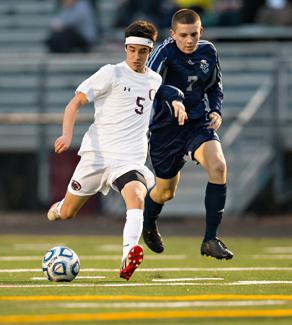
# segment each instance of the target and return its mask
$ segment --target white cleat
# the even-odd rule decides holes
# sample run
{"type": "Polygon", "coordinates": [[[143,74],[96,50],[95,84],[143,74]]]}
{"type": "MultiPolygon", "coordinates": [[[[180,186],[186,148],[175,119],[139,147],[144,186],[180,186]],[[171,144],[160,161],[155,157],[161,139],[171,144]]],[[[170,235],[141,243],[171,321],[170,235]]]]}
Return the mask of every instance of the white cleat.
{"type": "Polygon", "coordinates": [[[60,219],[60,216],[58,212],[58,207],[60,203],[61,202],[56,202],[58,203],[54,203],[49,210],[47,214],[47,216],[50,221],[54,221],[60,219]]]}

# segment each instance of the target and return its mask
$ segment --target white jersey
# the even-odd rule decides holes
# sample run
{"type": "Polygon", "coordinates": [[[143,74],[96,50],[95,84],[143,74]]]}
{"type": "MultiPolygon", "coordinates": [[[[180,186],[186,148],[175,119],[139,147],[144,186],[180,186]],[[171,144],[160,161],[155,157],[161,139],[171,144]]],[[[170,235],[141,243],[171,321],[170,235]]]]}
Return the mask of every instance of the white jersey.
{"type": "Polygon", "coordinates": [[[101,156],[108,158],[138,161],[144,164],[147,156],[147,133],[153,101],[156,93],[161,84],[161,76],[150,69],[146,67],[146,72],[143,74],[133,71],[125,61],[115,65],[106,65],[85,81],[76,89],[76,95],[80,92],[84,93],[89,101],[94,101],[95,113],[94,122],[85,134],[78,154],[81,155],[85,152],[91,151],[96,152],[101,156]]]}

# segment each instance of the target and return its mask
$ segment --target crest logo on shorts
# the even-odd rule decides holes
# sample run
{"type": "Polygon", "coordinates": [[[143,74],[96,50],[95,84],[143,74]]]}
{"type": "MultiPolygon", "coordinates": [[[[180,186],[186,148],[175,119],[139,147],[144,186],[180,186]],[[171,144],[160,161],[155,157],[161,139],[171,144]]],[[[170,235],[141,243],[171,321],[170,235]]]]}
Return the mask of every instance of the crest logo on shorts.
{"type": "Polygon", "coordinates": [[[71,185],[72,189],[76,191],[79,191],[81,189],[81,185],[75,180],[72,180],[71,185]]]}
{"type": "Polygon", "coordinates": [[[201,68],[204,73],[207,73],[209,70],[209,65],[206,60],[201,60],[200,68],[201,68]]]}

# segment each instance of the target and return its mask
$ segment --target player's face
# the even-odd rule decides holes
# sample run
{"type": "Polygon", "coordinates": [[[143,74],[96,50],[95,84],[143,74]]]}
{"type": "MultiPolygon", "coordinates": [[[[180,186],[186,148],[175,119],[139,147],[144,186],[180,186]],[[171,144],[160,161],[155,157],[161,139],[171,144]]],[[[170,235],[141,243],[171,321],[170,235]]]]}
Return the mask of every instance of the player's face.
{"type": "Polygon", "coordinates": [[[125,49],[127,54],[127,57],[126,62],[131,69],[139,73],[145,73],[145,67],[148,57],[152,50],[153,49],[147,46],[132,44],[128,44],[125,49]]]}
{"type": "Polygon", "coordinates": [[[174,30],[170,30],[171,36],[176,42],[177,47],[183,52],[187,54],[191,54],[195,51],[203,29],[200,22],[198,22],[194,24],[182,24],[178,23],[174,32],[174,30]]]}

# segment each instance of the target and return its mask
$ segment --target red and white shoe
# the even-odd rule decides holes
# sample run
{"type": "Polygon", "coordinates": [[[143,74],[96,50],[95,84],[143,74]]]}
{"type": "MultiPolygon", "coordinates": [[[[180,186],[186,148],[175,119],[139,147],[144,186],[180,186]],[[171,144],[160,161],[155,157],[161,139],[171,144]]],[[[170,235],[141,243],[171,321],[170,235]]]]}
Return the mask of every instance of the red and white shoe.
{"type": "Polygon", "coordinates": [[[47,214],[47,216],[50,221],[54,221],[60,219],[60,216],[58,212],[58,207],[60,203],[61,202],[56,202],[58,203],[54,203],[49,210],[47,214]]]}
{"type": "Polygon", "coordinates": [[[143,248],[139,245],[134,245],[136,246],[132,247],[127,256],[122,262],[120,270],[120,277],[129,280],[132,275],[136,269],[142,262],[144,257],[144,253],[143,248]]]}

